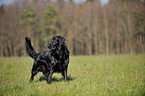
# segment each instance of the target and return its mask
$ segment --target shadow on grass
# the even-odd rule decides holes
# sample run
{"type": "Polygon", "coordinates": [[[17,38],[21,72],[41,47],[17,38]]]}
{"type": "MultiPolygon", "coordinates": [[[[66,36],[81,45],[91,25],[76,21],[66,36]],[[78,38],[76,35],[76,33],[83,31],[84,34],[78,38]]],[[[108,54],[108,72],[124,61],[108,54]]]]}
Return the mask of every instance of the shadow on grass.
{"type": "MultiPolygon", "coordinates": [[[[53,77],[52,80],[52,82],[58,82],[65,81],[64,78],[59,78],[53,77]]],[[[72,81],[75,79],[75,78],[70,75],[68,76],[67,77],[67,82],[72,81]]],[[[41,76],[38,81],[35,81],[37,82],[41,81],[39,82],[43,81],[46,81],[47,79],[43,76],[41,76]]]]}

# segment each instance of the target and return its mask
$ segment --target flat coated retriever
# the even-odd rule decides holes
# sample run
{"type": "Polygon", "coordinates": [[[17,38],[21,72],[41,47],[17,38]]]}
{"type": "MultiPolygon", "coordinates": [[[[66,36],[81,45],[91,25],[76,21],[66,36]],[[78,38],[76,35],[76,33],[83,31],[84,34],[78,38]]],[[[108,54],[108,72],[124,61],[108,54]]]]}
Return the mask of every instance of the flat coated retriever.
{"type": "Polygon", "coordinates": [[[54,36],[51,38],[51,42],[48,45],[49,51],[45,51],[38,53],[37,54],[31,44],[31,39],[29,37],[25,37],[25,41],[26,51],[30,57],[32,57],[34,59],[34,63],[32,68],[30,82],[32,82],[34,78],[34,77],[38,72],[42,72],[47,79],[47,83],[50,84],[51,82],[52,75],[55,71],[56,72],[62,73],[63,78],[64,76],[65,81],[67,81],[67,71],[69,60],[69,52],[67,47],[65,43],[65,39],[63,37],[59,36],[54,36]]]}

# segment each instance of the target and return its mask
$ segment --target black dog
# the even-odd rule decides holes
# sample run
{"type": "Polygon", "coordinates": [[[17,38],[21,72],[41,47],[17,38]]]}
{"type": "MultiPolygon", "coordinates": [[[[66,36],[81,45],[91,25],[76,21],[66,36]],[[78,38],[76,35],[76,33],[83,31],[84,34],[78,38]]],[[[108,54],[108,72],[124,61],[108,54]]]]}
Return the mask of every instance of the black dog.
{"type": "Polygon", "coordinates": [[[63,73],[62,74],[66,82],[67,80],[67,71],[69,60],[69,52],[67,46],[65,44],[65,39],[63,37],[59,36],[53,36],[50,43],[48,45],[48,49],[49,47],[50,51],[45,51],[38,53],[36,53],[31,44],[31,39],[29,37],[25,37],[25,41],[26,51],[30,57],[32,57],[34,59],[34,63],[32,68],[30,82],[32,82],[34,78],[34,77],[38,72],[42,72],[47,79],[47,83],[50,84],[51,82],[52,74],[55,72],[63,73]]]}

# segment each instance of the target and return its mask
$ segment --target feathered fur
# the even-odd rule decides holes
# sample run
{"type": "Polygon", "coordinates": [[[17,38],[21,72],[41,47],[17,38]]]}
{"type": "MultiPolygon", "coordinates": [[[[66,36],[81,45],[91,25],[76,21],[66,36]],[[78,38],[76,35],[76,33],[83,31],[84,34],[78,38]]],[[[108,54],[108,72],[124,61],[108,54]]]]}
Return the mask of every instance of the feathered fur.
{"type": "Polygon", "coordinates": [[[34,59],[36,59],[39,54],[35,52],[35,51],[31,44],[31,39],[29,37],[25,37],[25,41],[26,51],[28,55],[34,59]]]}

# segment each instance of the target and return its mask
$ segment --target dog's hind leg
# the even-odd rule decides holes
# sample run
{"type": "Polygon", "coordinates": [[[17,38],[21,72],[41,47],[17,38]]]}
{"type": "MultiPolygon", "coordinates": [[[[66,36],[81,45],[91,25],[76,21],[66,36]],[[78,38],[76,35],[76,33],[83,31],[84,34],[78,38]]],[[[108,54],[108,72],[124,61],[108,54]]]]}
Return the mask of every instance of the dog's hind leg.
{"type": "Polygon", "coordinates": [[[34,78],[34,77],[38,72],[38,68],[35,66],[37,65],[36,60],[33,65],[33,67],[31,73],[31,77],[29,81],[30,82],[32,82],[34,78]]]}
{"type": "Polygon", "coordinates": [[[29,81],[30,82],[32,82],[34,78],[34,76],[38,73],[36,72],[31,72],[31,77],[29,81]]]}

